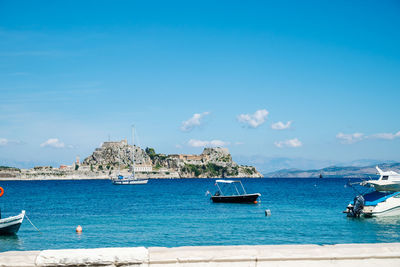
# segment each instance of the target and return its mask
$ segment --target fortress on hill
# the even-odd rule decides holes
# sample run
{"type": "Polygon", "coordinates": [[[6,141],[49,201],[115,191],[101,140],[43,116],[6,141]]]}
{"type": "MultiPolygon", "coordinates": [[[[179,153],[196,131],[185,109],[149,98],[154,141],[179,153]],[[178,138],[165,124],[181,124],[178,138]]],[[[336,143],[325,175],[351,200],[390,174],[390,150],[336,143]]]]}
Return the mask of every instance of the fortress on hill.
{"type": "Polygon", "coordinates": [[[134,149],[135,155],[135,170],[137,178],[152,178],[156,179],[169,178],[239,178],[243,177],[256,178],[264,177],[253,167],[239,165],[233,161],[228,149],[219,147],[215,148],[205,148],[200,155],[174,154],[169,155],[158,153],[152,148],[147,148],[143,149],[137,146],[129,145],[126,139],[119,141],[111,141],[105,142],[81,162],[78,156],[72,165],[62,165],[58,168],[54,168],[50,166],[39,166],[32,169],[28,169],[6,168],[0,169],[0,178],[25,179],[95,179],[97,178],[108,179],[119,174],[128,175],[132,170],[132,153],[134,149]]]}
{"type": "Polygon", "coordinates": [[[102,170],[107,169],[111,174],[123,170],[127,172],[131,171],[132,163],[132,153],[135,148],[135,171],[138,172],[138,176],[153,178],[209,178],[234,177],[263,177],[254,167],[248,166],[241,166],[234,162],[227,148],[205,148],[202,153],[198,155],[176,154],[169,155],[156,153],[153,148],[142,149],[137,146],[132,146],[127,143],[127,140],[122,140],[118,142],[104,142],[100,148],[96,148],[94,152],[82,162],[82,167],[94,170],[102,170]]]}

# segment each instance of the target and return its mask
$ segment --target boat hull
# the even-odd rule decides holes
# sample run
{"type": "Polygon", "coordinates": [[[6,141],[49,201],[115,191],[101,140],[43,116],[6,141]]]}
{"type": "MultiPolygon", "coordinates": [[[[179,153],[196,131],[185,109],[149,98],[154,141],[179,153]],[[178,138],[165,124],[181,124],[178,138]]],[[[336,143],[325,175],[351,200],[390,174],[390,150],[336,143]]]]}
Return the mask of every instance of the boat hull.
{"type": "MultiPolygon", "coordinates": [[[[386,198],[379,199],[378,202],[373,204],[367,202],[365,206],[362,209],[360,216],[367,217],[372,217],[395,216],[399,216],[400,214],[400,195],[399,193],[395,193],[390,195],[390,197],[386,198]]],[[[351,211],[354,207],[354,203],[350,203],[347,208],[345,212],[349,217],[353,217],[353,215],[351,211]]]]}
{"type": "Polygon", "coordinates": [[[23,221],[25,215],[25,211],[22,211],[19,215],[2,219],[0,219],[0,235],[12,235],[17,233],[23,221]]]}
{"type": "Polygon", "coordinates": [[[232,196],[212,196],[211,199],[214,203],[258,203],[256,202],[260,194],[258,193],[253,194],[240,195],[232,196]]]}
{"type": "Polygon", "coordinates": [[[376,191],[396,192],[400,191],[400,182],[381,181],[367,181],[366,184],[369,184],[374,187],[376,191]]]}
{"type": "Polygon", "coordinates": [[[362,215],[367,218],[374,217],[378,217],[395,216],[399,216],[400,214],[400,206],[392,208],[391,209],[385,210],[378,212],[372,212],[369,213],[367,212],[362,215]]]}
{"type": "Polygon", "coordinates": [[[374,206],[370,212],[368,212],[367,207],[368,206],[364,207],[365,213],[364,211],[364,216],[366,217],[391,216],[396,216],[400,215],[400,197],[399,199],[400,194],[395,196],[391,197],[382,202],[378,203],[375,207],[374,206]]]}
{"type": "Polygon", "coordinates": [[[115,185],[141,185],[146,184],[148,183],[148,179],[144,180],[137,179],[137,180],[120,179],[118,180],[112,180],[112,183],[115,185]]]}

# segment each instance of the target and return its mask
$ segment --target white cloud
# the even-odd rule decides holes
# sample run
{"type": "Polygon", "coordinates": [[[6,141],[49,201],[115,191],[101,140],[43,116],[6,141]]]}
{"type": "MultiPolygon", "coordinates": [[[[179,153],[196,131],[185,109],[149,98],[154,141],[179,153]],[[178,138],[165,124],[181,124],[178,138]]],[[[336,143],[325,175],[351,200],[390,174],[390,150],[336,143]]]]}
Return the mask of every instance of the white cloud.
{"type": "Polygon", "coordinates": [[[23,142],[16,140],[11,140],[4,138],[0,138],[0,146],[13,145],[19,145],[23,144],[23,142]]]}
{"type": "Polygon", "coordinates": [[[191,139],[191,140],[188,141],[188,145],[192,147],[221,147],[229,145],[229,142],[225,142],[220,140],[215,140],[207,141],[191,139]]]}
{"type": "Polygon", "coordinates": [[[0,138],[0,146],[5,146],[9,143],[8,139],[4,138],[0,138]]]}
{"type": "Polygon", "coordinates": [[[346,134],[339,132],[336,136],[336,138],[340,140],[341,143],[346,144],[350,144],[361,141],[361,139],[362,141],[365,137],[363,133],[360,133],[346,134]]]}
{"type": "Polygon", "coordinates": [[[237,116],[237,120],[242,123],[247,124],[249,127],[256,128],[263,124],[265,121],[269,113],[266,109],[261,109],[263,110],[258,110],[253,114],[241,114],[237,116]]]}
{"type": "Polygon", "coordinates": [[[292,121],[288,121],[285,125],[283,122],[279,121],[280,122],[273,123],[271,126],[272,129],[275,130],[282,130],[290,128],[290,127],[292,123],[292,121]]]}
{"type": "Polygon", "coordinates": [[[392,134],[394,133],[380,133],[369,136],[372,138],[380,139],[391,140],[398,138],[400,138],[400,131],[397,131],[399,132],[392,134]]]}
{"type": "Polygon", "coordinates": [[[300,147],[302,146],[302,142],[297,138],[293,138],[295,139],[291,139],[283,141],[275,142],[274,145],[280,148],[287,147],[300,147]]]}
{"type": "Polygon", "coordinates": [[[40,145],[42,147],[47,147],[60,148],[64,148],[65,146],[66,145],[57,138],[51,138],[49,139],[40,145]]]}
{"type": "Polygon", "coordinates": [[[362,133],[345,134],[341,133],[341,132],[336,135],[336,138],[340,140],[342,144],[352,144],[359,141],[367,139],[374,139],[393,140],[399,138],[400,138],[400,131],[399,131],[395,133],[380,133],[368,135],[365,135],[362,133]]]}
{"type": "Polygon", "coordinates": [[[194,128],[201,125],[201,119],[205,116],[210,114],[210,112],[205,112],[201,113],[195,113],[191,118],[187,120],[182,122],[181,129],[183,131],[190,131],[194,128]]]}

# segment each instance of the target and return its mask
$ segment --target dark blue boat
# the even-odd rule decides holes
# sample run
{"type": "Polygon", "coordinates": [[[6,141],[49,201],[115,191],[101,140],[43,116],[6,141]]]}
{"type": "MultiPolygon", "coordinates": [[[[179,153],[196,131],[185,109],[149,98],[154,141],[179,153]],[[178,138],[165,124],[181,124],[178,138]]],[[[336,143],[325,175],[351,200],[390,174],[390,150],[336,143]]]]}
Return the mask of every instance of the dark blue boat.
{"type": "Polygon", "coordinates": [[[216,180],[215,184],[219,190],[212,196],[211,195],[211,200],[216,203],[247,203],[256,204],[258,198],[262,194],[258,193],[247,194],[241,182],[242,181],[226,180],[216,180]],[[239,189],[235,184],[240,184],[241,186],[239,189]]]}

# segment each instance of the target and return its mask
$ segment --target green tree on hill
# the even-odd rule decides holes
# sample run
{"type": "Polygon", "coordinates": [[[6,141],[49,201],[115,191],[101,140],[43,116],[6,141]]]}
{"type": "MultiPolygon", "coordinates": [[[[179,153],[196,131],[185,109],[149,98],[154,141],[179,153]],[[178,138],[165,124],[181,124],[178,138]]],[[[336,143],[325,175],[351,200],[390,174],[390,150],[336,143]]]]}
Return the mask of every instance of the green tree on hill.
{"type": "Polygon", "coordinates": [[[156,155],[156,153],[154,149],[155,148],[152,148],[146,147],[145,151],[151,159],[151,160],[155,160],[154,159],[156,155]]]}

